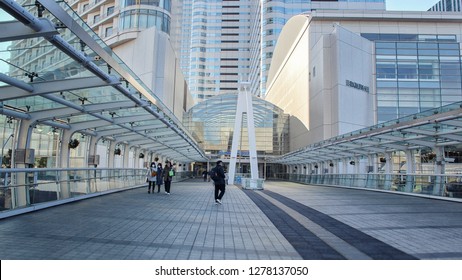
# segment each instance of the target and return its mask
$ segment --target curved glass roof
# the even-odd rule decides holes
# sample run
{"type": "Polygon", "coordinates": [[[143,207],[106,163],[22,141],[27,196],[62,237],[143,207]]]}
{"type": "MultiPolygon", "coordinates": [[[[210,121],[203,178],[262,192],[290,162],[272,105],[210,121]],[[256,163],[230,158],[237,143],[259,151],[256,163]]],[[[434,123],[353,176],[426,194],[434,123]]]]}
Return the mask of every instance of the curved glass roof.
{"type": "MultiPolygon", "coordinates": [[[[226,158],[230,154],[235,123],[235,119],[237,102],[237,93],[235,94],[224,94],[216,96],[198,104],[189,110],[184,120],[184,123],[192,133],[194,138],[201,144],[202,148],[214,158],[226,158]]],[[[282,109],[260,98],[253,96],[254,123],[256,136],[257,150],[259,157],[263,157],[281,155],[289,151],[288,132],[289,132],[288,125],[289,120],[288,115],[283,113],[282,109]]],[[[242,129],[241,144],[239,149],[244,157],[248,154],[248,144],[247,121],[245,114],[243,120],[242,129]]]]}

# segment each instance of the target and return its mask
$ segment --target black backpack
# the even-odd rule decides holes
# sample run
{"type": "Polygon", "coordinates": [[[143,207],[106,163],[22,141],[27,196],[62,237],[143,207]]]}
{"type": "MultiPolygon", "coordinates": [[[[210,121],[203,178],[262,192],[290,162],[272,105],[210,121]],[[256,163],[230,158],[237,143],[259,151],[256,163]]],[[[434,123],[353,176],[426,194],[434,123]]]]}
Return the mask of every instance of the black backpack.
{"type": "Polygon", "coordinates": [[[215,181],[219,180],[219,178],[218,174],[216,170],[216,168],[212,168],[209,173],[212,180],[215,181]]]}

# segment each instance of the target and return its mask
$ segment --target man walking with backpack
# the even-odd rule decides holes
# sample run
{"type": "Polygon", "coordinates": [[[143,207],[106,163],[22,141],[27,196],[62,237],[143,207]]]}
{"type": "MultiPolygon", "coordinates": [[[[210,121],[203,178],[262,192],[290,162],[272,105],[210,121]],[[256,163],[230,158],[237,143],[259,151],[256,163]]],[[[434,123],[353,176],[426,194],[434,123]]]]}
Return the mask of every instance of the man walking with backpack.
{"type": "Polygon", "coordinates": [[[215,204],[222,204],[221,200],[225,192],[225,176],[223,166],[223,162],[220,160],[218,160],[215,167],[211,169],[211,178],[214,182],[215,188],[215,204]]]}

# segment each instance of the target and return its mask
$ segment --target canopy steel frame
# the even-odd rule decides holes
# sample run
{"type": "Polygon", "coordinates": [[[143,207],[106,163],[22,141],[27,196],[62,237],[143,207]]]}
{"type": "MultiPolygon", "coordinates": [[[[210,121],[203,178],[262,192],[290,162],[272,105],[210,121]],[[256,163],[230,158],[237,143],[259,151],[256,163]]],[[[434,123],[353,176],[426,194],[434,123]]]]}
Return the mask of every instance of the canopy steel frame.
{"type": "MultiPolygon", "coordinates": [[[[11,110],[2,107],[2,113],[13,115],[22,119],[31,119],[33,123],[53,124],[55,118],[62,118],[86,114],[93,116],[97,119],[86,123],[69,123],[71,133],[80,131],[98,136],[97,132],[91,131],[100,125],[105,126],[109,124],[118,126],[134,133],[140,139],[148,139],[153,142],[158,142],[162,140],[135,130],[126,123],[133,121],[145,121],[152,118],[154,122],[161,123],[172,132],[168,135],[176,139],[181,139],[183,145],[192,148],[181,154],[182,157],[187,158],[191,161],[208,160],[207,156],[187,131],[182,126],[170,111],[167,115],[163,106],[148,89],[138,82],[139,79],[129,72],[104,48],[81,26],[65,11],[54,1],[41,0],[40,3],[60,22],[60,26],[68,28],[79,40],[91,49],[122,77],[121,79],[105,73],[84,53],[78,51],[60,36],[55,26],[47,19],[37,18],[14,1],[0,1],[0,6],[20,22],[14,22],[2,23],[3,27],[7,25],[15,30],[14,34],[2,34],[0,38],[4,41],[18,39],[25,39],[33,37],[42,37],[75,61],[79,63],[96,76],[85,78],[85,82],[78,78],[34,83],[26,83],[1,74],[0,80],[10,85],[9,87],[2,87],[2,101],[33,96],[41,96],[69,108],[66,113],[65,109],[52,109],[48,110],[50,117],[43,117],[37,118],[41,113],[32,116],[28,113],[15,113],[11,110]],[[104,86],[112,86],[115,91],[125,96],[132,104],[131,108],[143,108],[147,113],[136,120],[131,116],[125,116],[119,119],[104,116],[100,111],[107,110],[121,110],[109,104],[78,105],[55,95],[54,93],[104,86]],[[127,87],[121,86],[121,80],[127,81],[127,87]],[[128,83],[134,88],[134,92],[128,89],[128,83]]],[[[69,126],[60,126],[64,129],[69,126]]],[[[123,105],[126,109],[131,107],[123,105]]],[[[168,143],[162,145],[169,147],[168,143]]]]}

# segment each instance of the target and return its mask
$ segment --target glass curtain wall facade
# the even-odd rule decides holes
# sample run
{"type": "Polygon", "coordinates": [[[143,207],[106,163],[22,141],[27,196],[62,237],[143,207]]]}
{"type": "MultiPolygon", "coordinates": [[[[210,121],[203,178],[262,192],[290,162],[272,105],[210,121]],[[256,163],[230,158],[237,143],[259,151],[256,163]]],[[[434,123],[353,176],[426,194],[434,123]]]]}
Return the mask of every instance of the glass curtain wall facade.
{"type": "Polygon", "coordinates": [[[249,56],[250,16],[252,1],[246,0],[225,0],[221,1],[215,0],[184,0],[174,4],[184,6],[184,10],[180,7],[174,6],[174,16],[180,18],[175,20],[175,29],[173,39],[181,60],[180,64],[192,95],[197,102],[205,100],[219,94],[236,93],[240,83],[249,79],[249,56]]]}
{"type": "Polygon", "coordinates": [[[462,1],[462,0],[441,0],[428,10],[431,11],[450,11],[459,12],[461,11],[462,1]]]}
{"type": "MultiPolygon", "coordinates": [[[[168,34],[171,32],[171,20],[172,0],[78,0],[74,0],[67,2],[91,28],[96,33],[103,39],[109,39],[122,32],[137,30],[141,30],[153,27],[168,34]]],[[[24,2],[34,3],[35,1],[28,0],[24,2]]]]}
{"type": "Polygon", "coordinates": [[[377,115],[379,123],[388,121],[450,104],[462,100],[461,62],[460,45],[455,35],[426,35],[404,34],[362,34],[362,36],[375,41],[376,63],[377,105],[377,115]]]}
{"type": "Polygon", "coordinates": [[[264,0],[260,1],[240,0],[183,0],[174,2],[173,13],[173,19],[174,27],[172,39],[180,58],[180,64],[195,99],[198,102],[222,93],[229,93],[236,92],[240,82],[251,82],[251,93],[257,96],[265,96],[267,77],[275,45],[283,26],[292,16],[316,9],[372,9],[385,10],[385,0],[341,0],[337,1],[293,0],[264,0]]]}
{"type": "Polygon", "coordinates": [[[268,74],[274,49],[278,38],[285,23],[294,15],[309,11],[311,7],[309,3],[311,1],[301,0],[290,0],[278,1],[264,0],[262,2],[261,15],[261,43],[259,48],[261,48],[260,57],[261,65],[260,69],[255,69],[261,72],[252,74],[260,77],[260,86],[252,86],[253,94],[260,96],[265,96],[268,74]]]}
{"type": "Polygon", "coordinates": [[[178,0],[172,2],[172,29],[170,34],[170,38],[176,52],[176,55],[179,60],[180,68],[184,75],[186,80],[188,80],[189,72],[189,68],[191,49],[190,51],[191,37],[191,31],[192,1],[188,0],[178,0]]]}
{"type": "Polygon", "coordinates": [[[292,16],[318,9],[335,9],[339,10],[346,9],[385,9],[385,0],[341,0],[335,1],[313,0],[309,1],[303,0],[282,0],[278,1],[268,0],[263,0],[261,6],[261,43],[259,47],[261,49],[260,56],[261,66],[258,73],[252,73],[252,76],[256,76],[260,77],[258,84],[252,84],[252,93],[263,97],[266,93],[266,87],[269,70],[274,49],[278,38],[284,25],[292,16]],[[378,4],[374,6],[366,5],[371,3],[378,4]],[[354,3],[357,5],[349,5],[354,3]]]}
{"type": "MultiPolygon", "coordinates": [[[[230,156],[234,130],[237,98],[237,94],[222,94],[222,95],[211,98],[194,106],[186,115],[184,119],[184,124],[192,133],[197,142],[201,144],[202,148],[208,152],[212,159],[220,159],[227,160],[230,156]]],[[[267,157],[283,155],[289,151],[288,140],[288,115],[284,114],[282,110],[274,105],[257,97],[253,97],[254,120],[256,137],[257,153],[260,160],[267,157]]],[[[243,158],[248,159],[249,155],[247,122],[246,115],[243,116],[242,131],[238,153],[243,158]]]]}
{"type": "Polygon", "coordinates": [[[122,12],[120,13],[119,26],[120,30],[139,29],[145,29],[154,27],[170,35],[171,19],[170,15],[171,11],[171,0],[119,0],[122,12]]]}
{"type": "MultiPolygon", "coordinates": [[[[103,38],[107,38],[117,34],[117,31],[132,29],[145,29],[155,26],[166,33],[170,32],[170,20],[171,0],[99,0],[95,1],[74,1],[70,3],[70,7],[79,13],[81,17],[96,34],[103,38]],[[144,6],[144,10],[139,8],[144,6]]],[[[58,51],[48,42],[40,38],[26,40],[20,40],[12,42],[10,49],[12,48],[9,66],[10,76],[19,79],[25,80],[30,82],[36,80],[45,81],[73,76],[80,75],[83,67],[71,60],[62,53],[58,51]],[[24,69],[29,73],[24,76],[24,69]]],[[[68,31],[64,31],[67,33],[64,38],[74,47],[83,51],[89,51],[68,31]]],[[[35,1],[31,0],[19,1],[27,9],[35,14],[35,1]]],[[[43,17],[53,19],[49,12],[44,12],[43,17]]]]}

